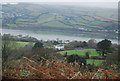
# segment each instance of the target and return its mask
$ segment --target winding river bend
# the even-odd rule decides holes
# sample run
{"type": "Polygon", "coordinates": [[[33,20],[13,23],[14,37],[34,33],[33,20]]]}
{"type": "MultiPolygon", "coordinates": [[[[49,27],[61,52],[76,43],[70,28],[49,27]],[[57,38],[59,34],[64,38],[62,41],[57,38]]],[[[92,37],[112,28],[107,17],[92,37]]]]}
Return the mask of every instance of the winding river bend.
{"type": "MultiPolygon", "coordinates": [[[[97,42],[102,40],[104,39],[93,38],[87,37],[89,38],[85,37],[81,37],[69,36],[61,35],[47,34],[43,34],[39,33],[41,34],[33,32],[32,31],[20,30],[6,29],[0,29],[0,33],[3,34],[7,34],[16,35],[14,36],[19,35],[23,35],[24,36],[29,35],[29,36],[37,38],[39,40],[56,40],[54,39],[59,38],[61,40],[70,40],[70,41],[74,40],[83,41],[87,41],[91,39],[95,39],[97,42]]],[[[109,39],[113,42],[111,43],[118,43],[118,41],[117,40],[113,40],[109,39]]]]}

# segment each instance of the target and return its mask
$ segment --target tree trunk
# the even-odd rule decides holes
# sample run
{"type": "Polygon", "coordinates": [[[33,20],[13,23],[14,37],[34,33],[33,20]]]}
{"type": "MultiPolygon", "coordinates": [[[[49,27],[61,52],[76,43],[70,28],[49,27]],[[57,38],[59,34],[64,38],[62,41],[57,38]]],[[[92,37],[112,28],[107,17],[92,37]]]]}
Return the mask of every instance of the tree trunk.
{"type": "Polygon", "coordinates": [[[103,57],[105,53],[105,52],[103,49],[102,54],[103,57]]]}

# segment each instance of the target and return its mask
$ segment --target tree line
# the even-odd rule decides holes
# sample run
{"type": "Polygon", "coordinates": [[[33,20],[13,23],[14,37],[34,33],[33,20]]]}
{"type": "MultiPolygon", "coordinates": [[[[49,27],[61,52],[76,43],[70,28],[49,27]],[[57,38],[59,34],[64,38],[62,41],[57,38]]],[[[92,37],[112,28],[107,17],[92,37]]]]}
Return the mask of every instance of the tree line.
{"type": "MultiPolygon", "coordinates": [[[[17,44],[15,40],[14,42],[14,37],[13,39],[11,35],[3,35],[2,38],[2,58],[3,66],[8,67],[7,64],[9,65],[9,61],[11,60],[15,60],[19,59],[23,56],[29,57],[35,54],[38,54],[43,57],[50,60],[55,56],[60,59],[64,58],[63,56],[57,53],[58,52],[51,48],[45,48],[44,45],[45,42],[42,42],[37,40],[34,45],[29,44],[24,47],[17,48],[16,46],[17,44]]],[[[114,44],[112,44],[110,40],[106,39],[103,40],[97,43],[95,40],[89,40],[88,42],[82,41],[84,42],[78,41],[70,42],[66,44],[65,43],[67,49],[68,48],[93,48],[97,50],[100,54],[101,56],[106,57],[106,62],[110,64],[115,63],[115,64],[119,64],[119,50],[120,45],[114,44]]],[[[80,59],[78,60],[76,60],[84,63],[86,63],[85,59],[84,59],[77,55],[72,55],[74,56],[68,56],[67,59],[68,62],[74,61],[78,58],[80,59]],[[75,57],[75,59],[72,58],[75,57]],[[81,59],[83,59],[83,60],[79,60],[81,59]]],[[[37,58],[36,60],[35,58],[35,61],[39,61],[40,59],[41,58],[37,58]]],[[[86,57],[88,54],[89,53],[86,53],[86,57]]]]}

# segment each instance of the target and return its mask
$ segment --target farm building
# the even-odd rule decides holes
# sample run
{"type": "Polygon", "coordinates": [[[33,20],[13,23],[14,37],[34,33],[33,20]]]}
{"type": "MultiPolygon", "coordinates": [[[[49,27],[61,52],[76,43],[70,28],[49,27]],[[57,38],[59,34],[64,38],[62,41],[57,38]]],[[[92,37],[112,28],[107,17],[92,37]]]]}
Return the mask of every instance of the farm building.
{"type": "Polygon", "coordinates": [[[64,45],[60,44],[61,45],[56,45],[54,46],[56,50],[64,50],[64,45]]]}

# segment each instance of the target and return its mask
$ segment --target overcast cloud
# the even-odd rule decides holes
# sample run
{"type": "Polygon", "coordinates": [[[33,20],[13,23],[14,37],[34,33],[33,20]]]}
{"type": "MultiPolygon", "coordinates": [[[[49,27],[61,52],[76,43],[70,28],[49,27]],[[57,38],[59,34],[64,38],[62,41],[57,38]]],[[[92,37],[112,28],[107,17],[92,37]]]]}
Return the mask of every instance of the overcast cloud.
{"type": "Polygon", "coordinates": [[[0,1],[5,2],[118,2],[120,0],[0,0],[0,1]]]}
{"type": "Polygon", "coordinates": [[[85,6],[96,7],[109,8],[118,8],[118,1],[120,0],[0,0],[0,2],[4,2],[2,3],[7,2],[73,2],[68,4],[71,4],[80,5],[85,6]],[[83,4],[76,3],[72,3],[75,2],[85,2],[84,4],[82,3],[83,4]],[[94,3],[88,3],[90,2],[96,2],[94,3]],[[87,3],[86,4],[86,2],[87,2],[87,3]],[[99,3],[98,4],[98,2],[99,2],[99,3]],[[102,2],[102,3],[101,4],[101,2],[102,2]]]}

